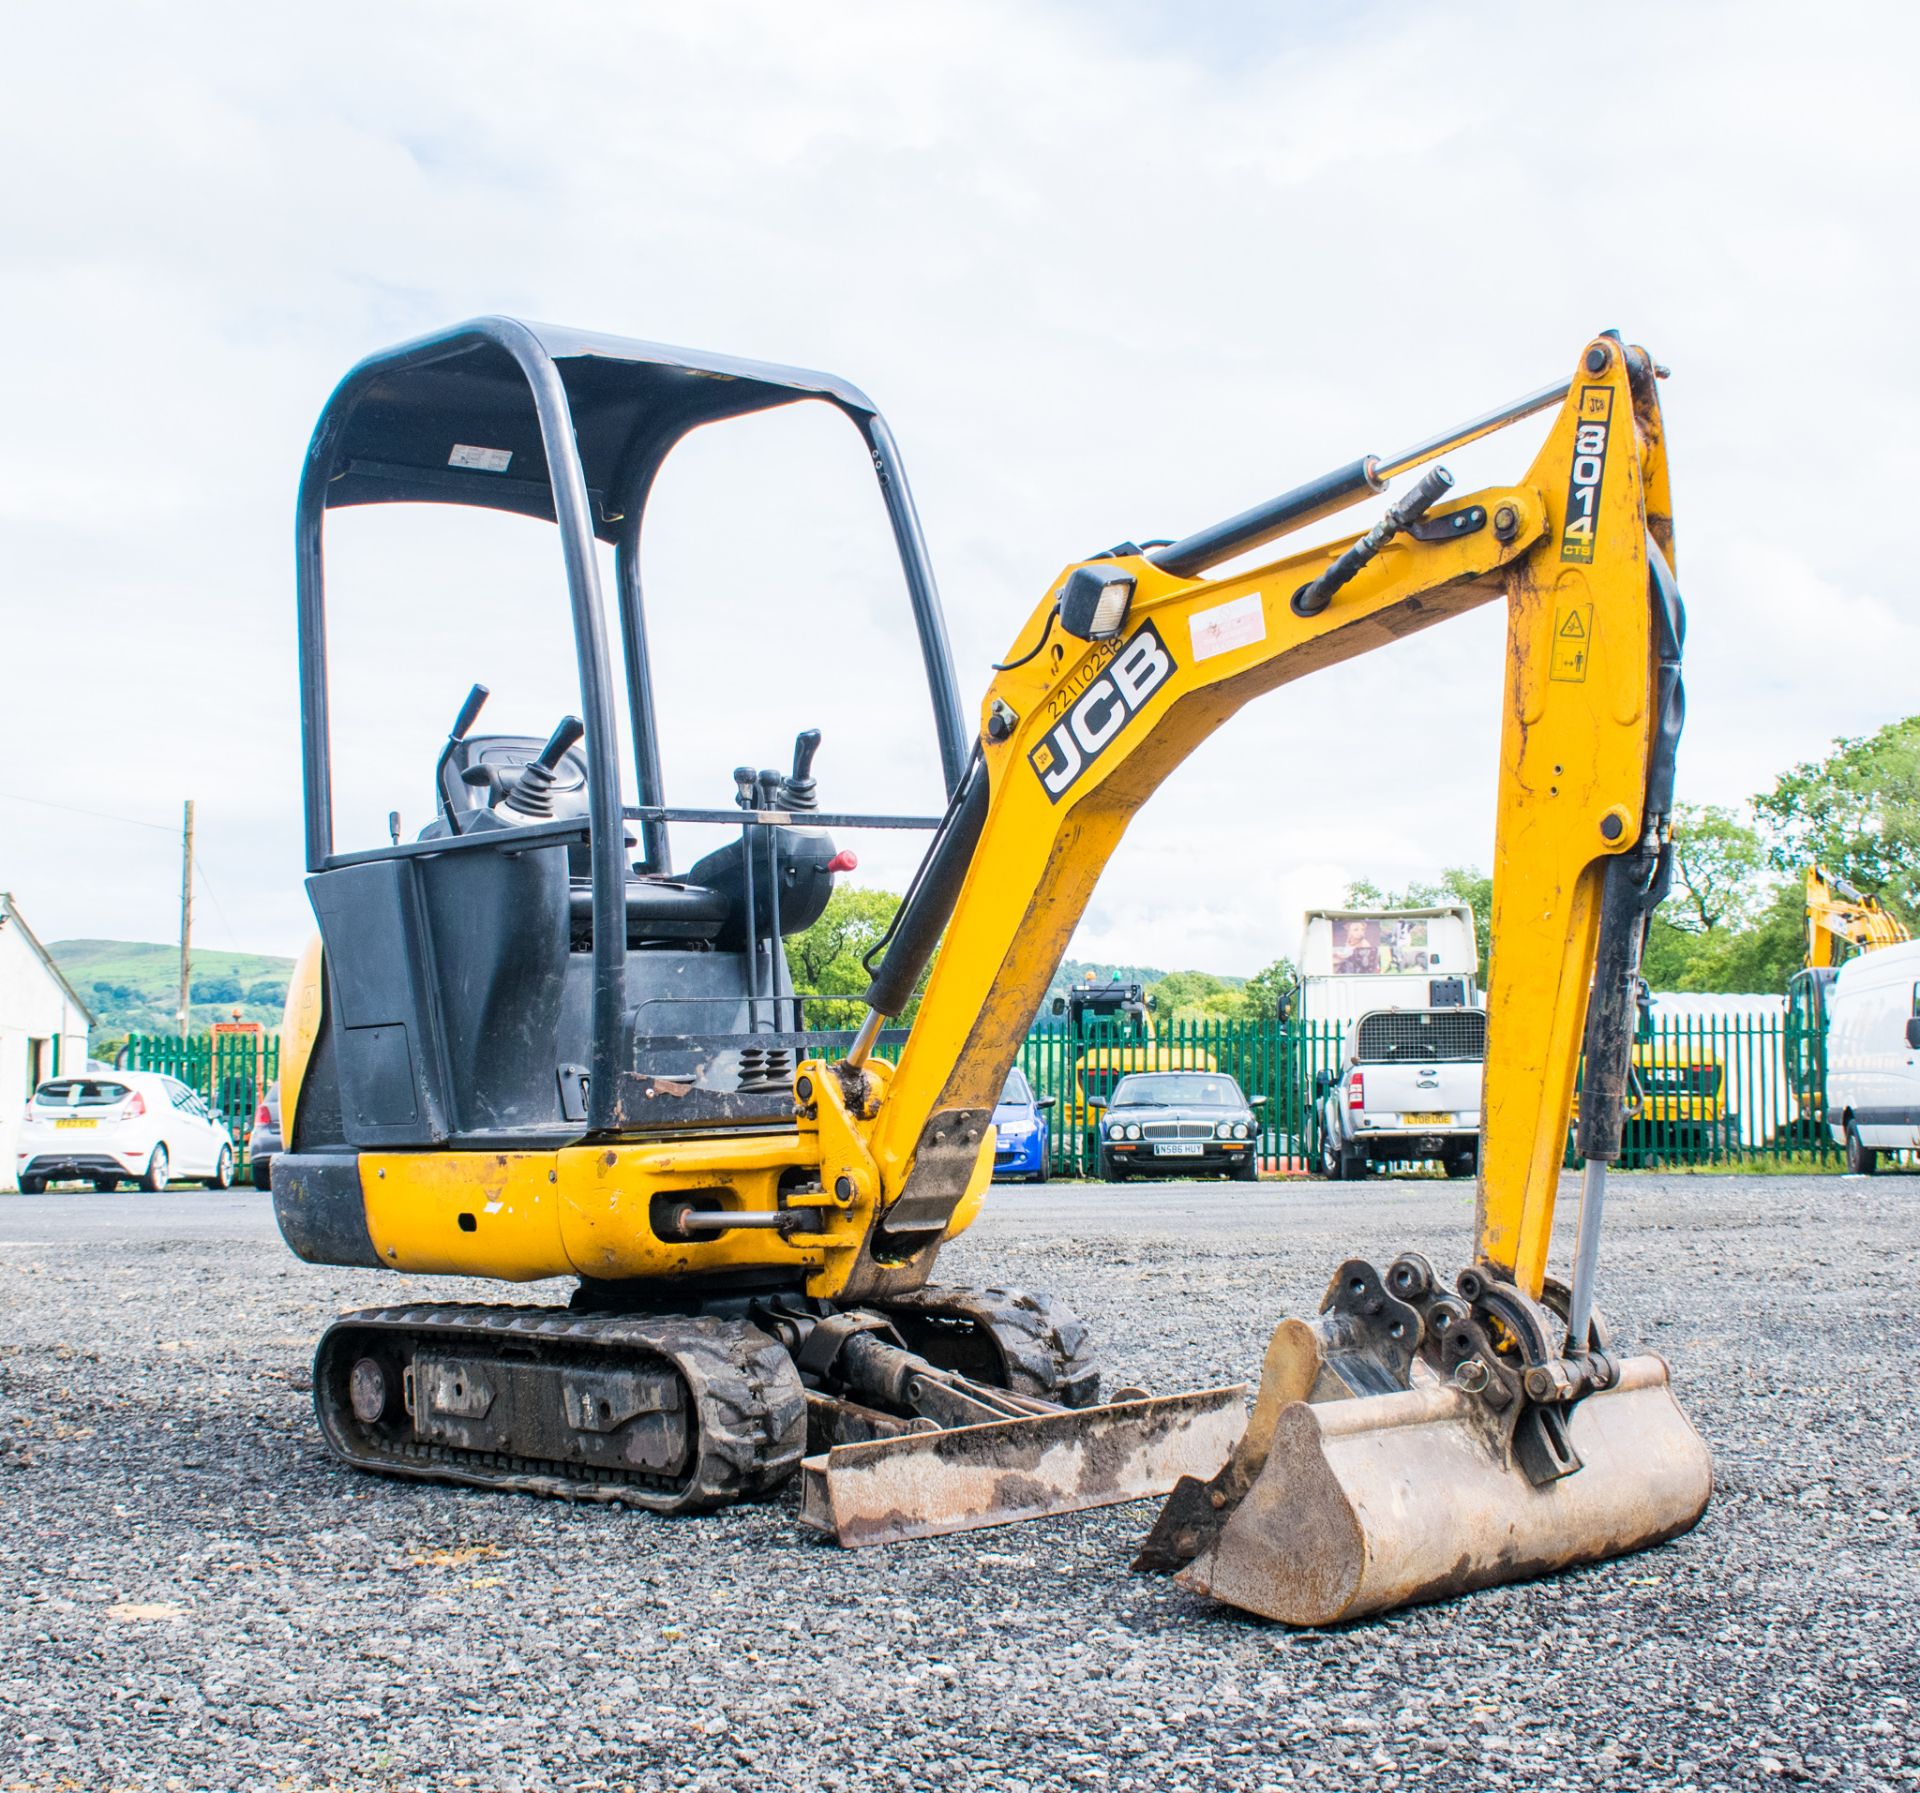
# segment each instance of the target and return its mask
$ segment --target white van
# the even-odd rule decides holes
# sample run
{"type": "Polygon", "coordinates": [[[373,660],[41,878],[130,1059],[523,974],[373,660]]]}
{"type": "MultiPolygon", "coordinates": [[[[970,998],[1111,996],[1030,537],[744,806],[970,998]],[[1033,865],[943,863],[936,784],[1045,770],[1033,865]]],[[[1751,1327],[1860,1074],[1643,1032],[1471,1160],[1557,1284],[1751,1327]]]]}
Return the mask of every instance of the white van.
{"type": "Polygon", "coordinates": [[[1828,992],[1826,1113],[1833,1142],[1844,1146],[1850,1171],[1869,1174],[1876,1169],[1880,1151],[1920,1149],[1920,941],[1868,951],[1843,966],[1828,992]]]}

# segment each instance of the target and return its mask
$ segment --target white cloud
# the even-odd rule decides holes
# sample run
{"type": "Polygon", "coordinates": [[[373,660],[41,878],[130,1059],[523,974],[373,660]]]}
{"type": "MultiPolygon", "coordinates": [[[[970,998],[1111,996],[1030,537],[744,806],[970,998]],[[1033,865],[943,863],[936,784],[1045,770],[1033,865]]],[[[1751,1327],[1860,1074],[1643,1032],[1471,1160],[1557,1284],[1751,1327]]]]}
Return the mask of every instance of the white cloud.
{"type": "MultiPolygon", "coordinates": [[[[1723,801],[1762,787],[1781,765],[1910,710],[1915,619],[1900,499],[1916,478],[1910,332],[1916,128],[1904,78],[1920,39],[1911,9],[1622,5],[1608,11],[1470,4],[1432,13],[1148,5],[516,7],[342,4],[317,17],[236,5],[42,8],[15,24],[0,102],[0,151],[17,174],[0,264],[9,353],[0,439],[0,789],[170,825],[183,795],[198,798],[205,867],[239,945],[289,950],[305,931],[291,617],[291,499],[307,432],[331,383],[363,351],[489,309],[834,368],[882,401],[913,471],[969,692],[1064,561],[1113,540],[1182,531],[1365,450],[1385,450],[1556,376],[1593,328],[1617,323],[1665,360],[1694,701],[1681,772],[1688,793],[1723,801]]],[[[1499,622],[1485,613],[1263,700],[1196,754],[1134,825],[1086,919],[1083,949],[1246,972],[1293,946],[1299,911],[1365,874],[1390,882],[1490,855],[1499,622]]],[[[728,716],[727,631],[676,688],[691,778],[731,755],[771,763],[803,709],[829,731],[828,771],[900,801],[930,761],[905,612],[881,605],[824,437],[792,480],[836,521],[793,555],[772,521],[741,525],[695,480],[671,571],[689,593],[688,630],[731,596],[760,693],[728,716]],[[776,650],[801,698],[764,690],[776,650]],[[898,745],[889,771],[860,740],[898,745]]],[[[565,704],[564,649],[513,630],[558,615],[556,562],[486,532],[469,547],[440,532],[381,575],[355,562],[391,650],[358,675],[388,746],[341,750],[366,815],[424,810],[429,766],[410,763],[475,676],[530,730],[565,704]]],[[[168,935],[177,894],[167,835],[0,801],[0,874],[44,934],[168,935]]],[[[1518,475],[1531,438],[1456,456],[1462,484],[1518,475]]],[[[898,842],[868,855],[872,876],[901,881],[898,842]]]]}

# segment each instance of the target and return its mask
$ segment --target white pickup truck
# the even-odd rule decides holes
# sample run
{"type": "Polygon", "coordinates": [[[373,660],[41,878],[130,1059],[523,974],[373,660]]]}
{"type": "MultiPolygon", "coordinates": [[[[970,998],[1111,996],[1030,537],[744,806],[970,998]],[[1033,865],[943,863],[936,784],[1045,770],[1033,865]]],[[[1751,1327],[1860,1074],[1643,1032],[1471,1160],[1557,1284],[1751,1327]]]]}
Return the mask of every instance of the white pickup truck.
{"type": "Polygon", "coordinates": [[[1332,1179],[1360,1178],[1376,1163],[1439,1160],[1450,1178],[1470,1176],[1476,1171],[1486,1042],[1486,1013],[1478,1008],[1376,1010],[1359,1017],[1348,1032],[1342,1072],[1317,1077],[1322,1126],[1318,1170],[1332,1179]]]}

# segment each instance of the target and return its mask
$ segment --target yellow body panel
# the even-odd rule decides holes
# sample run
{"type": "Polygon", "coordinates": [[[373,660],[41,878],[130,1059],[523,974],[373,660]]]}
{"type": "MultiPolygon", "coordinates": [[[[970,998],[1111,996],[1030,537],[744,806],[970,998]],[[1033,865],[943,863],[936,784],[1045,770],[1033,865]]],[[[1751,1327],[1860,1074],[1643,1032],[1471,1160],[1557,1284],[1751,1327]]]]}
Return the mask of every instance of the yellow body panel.
{"type": "MultiPolygon", "coordinates": [[[[418,1273],[487,1276],[511,1282],[573,1275],[604,1281],[681,1278],[779,1266],[805,1273],[809,1292],[829,1296],[841,1287],[875,1216],[872,1187],[844,1202],[823,1191],[788,1194],[784,1207],[802,1210],[817,1228],[786,1236],[769,1229],[737,1229],[709,1238],[680,1238],[655,1231],[655,1203],[696,1195],[719,1209],[772,1213],[782,1208],[777,1191],[783,1175],[818,1160],[806,1132],[690,1138],[525,1152],[362,1152],[358,1161],[370,1237],[381,1260],[393,1269],[418,1273]]],[[[944,1237],[954,1237],[976,1218],[991,1178],[993,1142],[990,1128],[973,1175],[944,1237]]]]}
{"type": "Polygon", "coordinates": [[[294,1140],[297,1109],[305,1074],[323,1018],[323,963],[321,939],[316,933],[303,947],[290,978],[280,1035],[279,1074],[283,1142],[291,1149],[294,1140]]]}
{"type": "Polygon", "coordinates": [[[554,1153],[362,1152],[358,1161],[369,1234],[379,1259],[391,1268],[419,1273],[484,1276],[512,1282],[575,1274],[561,1237],[561,1208],[554,1153]]]}

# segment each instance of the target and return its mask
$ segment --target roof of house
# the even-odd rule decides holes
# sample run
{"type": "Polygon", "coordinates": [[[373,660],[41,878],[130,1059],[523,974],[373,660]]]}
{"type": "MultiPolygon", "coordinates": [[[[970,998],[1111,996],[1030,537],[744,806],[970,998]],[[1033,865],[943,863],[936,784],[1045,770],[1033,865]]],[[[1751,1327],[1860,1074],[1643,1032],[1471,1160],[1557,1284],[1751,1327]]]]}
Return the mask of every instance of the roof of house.
{"type": "Polygon", "coordinates": [[[96,1022],[94,1015],[29,926],[10,893],[0,890],[0,927],[10,923],[15,926],[31,951],[86,1019],[90,1027],[96,1022]]]}

